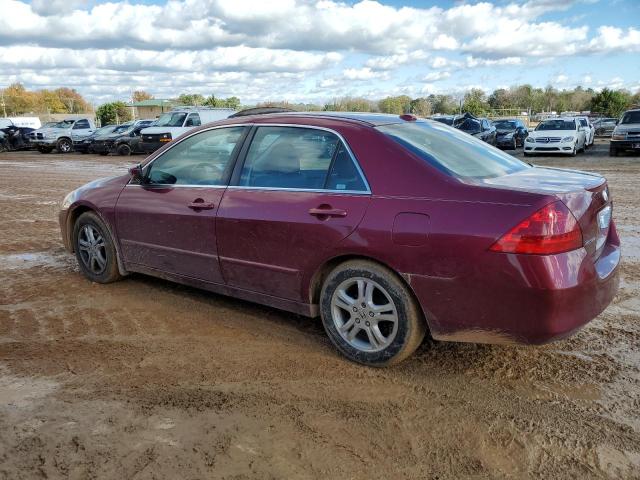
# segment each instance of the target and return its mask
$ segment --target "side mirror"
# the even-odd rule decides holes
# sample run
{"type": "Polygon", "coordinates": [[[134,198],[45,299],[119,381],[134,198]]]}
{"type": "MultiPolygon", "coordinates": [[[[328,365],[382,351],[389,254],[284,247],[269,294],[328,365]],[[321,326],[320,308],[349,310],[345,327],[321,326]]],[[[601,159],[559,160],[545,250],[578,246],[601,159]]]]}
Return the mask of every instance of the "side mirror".
{"type": "Polygon", "coordinates": [[[130,168],[129,169],[129,173],[131,177],[132,180],[137,183],[140,184],[144,183],[144,180],[142,166],[139,164],[138,164],[130,168]]]}

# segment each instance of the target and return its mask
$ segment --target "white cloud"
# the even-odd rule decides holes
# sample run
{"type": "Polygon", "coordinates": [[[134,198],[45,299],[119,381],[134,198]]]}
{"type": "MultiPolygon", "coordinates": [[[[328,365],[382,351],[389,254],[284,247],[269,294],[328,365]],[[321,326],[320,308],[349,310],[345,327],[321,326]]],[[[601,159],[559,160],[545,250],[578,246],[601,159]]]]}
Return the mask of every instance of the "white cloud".
{"type": "Polygon", "coordinates": [[[219,88],[245,98],[254,95],[314,96],[317,88],[368,93],[382,86],[391,92],[398,71],[411,70],[412,79],[452,84],[453,72],[474,68],[502,68],[539,62],[551,64],[560,56],[640,52],[640,29],[602,26],[595,30],[564,20],[550,20],[554,11],[579,10],[590,0],[530,0],[525,3],[499,2],[457,3],[450,7],[397,7],[371,0],[348,2],[337,0],[166,0],[157,4],[90,0],[0,0],[0,20],[0,87],[14,81],[43,86],[77,85],[80,91],[96,98],[123,95],[134,85],[168,92],[198,87],[197,79],[205,89],[219,88]]]}
{"type": "Polygon", "coordinates": [[[447,71],[437,71],[435,72],[431,72],[424,77],[423,80],[427,82],[434,82],[443,80],[449,78],[451,75],[451,73],[447,71]]]}

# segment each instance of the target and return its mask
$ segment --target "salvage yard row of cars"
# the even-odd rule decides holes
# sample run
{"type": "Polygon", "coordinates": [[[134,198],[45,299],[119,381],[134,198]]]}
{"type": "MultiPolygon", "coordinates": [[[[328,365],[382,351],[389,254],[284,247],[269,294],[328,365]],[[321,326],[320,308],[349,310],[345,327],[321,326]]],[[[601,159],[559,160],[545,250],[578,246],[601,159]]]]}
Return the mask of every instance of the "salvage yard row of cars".
{"type": "MultiPolygon", "coordinates": [[[[86,153],[129,155],[139,153],[149,154],[181,135],[201,125],[234,116],[235,111],[227,108],[179,107],[154,119],[143,119],[127,122],[120,125],[108,125],[97,129],[90,118],[70,119],[36,128],[40,123],[38,119],[19,119],[23,124],[13,123],[12,119],[0,119],[0,150],[14,150],[34,148],[43,153],[51,153],[54,149],[61,153],[75,151],[86,153]]],[[[599,118],[593,121],[586,115],[559,116],[545,119],[530,131],[521,119],[513,118],[494,120],[474,116],[468,113],[460,115],[434,115],[431,119],[453,127],[496,147],[514,150],[522,147],[525,156],[540,154],[562,154],[574,156],[593,145],[596,136],[610,136],[610,157],[625,151],[640,151],[640,109],[634,109],[623,113],[620,119],[610,118],[599,118]]]]}

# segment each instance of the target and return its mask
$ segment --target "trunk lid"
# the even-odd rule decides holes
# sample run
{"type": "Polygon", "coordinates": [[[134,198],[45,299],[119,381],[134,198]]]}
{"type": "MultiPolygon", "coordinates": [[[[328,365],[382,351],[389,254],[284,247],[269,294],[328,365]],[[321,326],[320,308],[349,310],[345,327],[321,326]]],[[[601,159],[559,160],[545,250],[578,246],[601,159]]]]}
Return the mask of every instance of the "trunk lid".
{"type": "Polygon", "coordinates": [[[587,251],[594,259],[598,258],[605,244],[609,231],[612,215],[612,203],[606,179],[598,174],[565,169],[536,167],[508,175],[481,180],[484,185],[500,188],[504,188],[554,196],[563,202],[571,211],[576,218],[582,230],[584,246],[587,251]]]}

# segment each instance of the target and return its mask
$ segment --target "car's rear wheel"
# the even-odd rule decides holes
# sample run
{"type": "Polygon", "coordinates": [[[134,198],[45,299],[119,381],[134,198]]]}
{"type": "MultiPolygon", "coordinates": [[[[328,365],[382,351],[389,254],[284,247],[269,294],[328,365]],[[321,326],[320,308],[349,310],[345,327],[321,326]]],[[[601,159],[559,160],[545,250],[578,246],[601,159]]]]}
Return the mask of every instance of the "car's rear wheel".
{"type": "Polygon", "coordinates": [[[74,226],[73,236],[76,255],[81,272],[90,280],[99,283],[109,283],[121,279],[117,263],[117,254],[113,240],[110,235],[108,229],[99,216],[92,212],[85,212],[79,216],[74,226]]]}
{"type": "Polygon", "coordinates": [[[72,148],[72,144],[70,140],[65,138],[61,138],[63,139],[59,139],[56,145],[58,152],[63,153],[67,153],[71,152],[72,148]]]}
{"type": "Polygon", "coordinates": [[[351,360],[367,365],[380,367],[398,363],[413,353],[423,340],[426,330],[426,324],[415,299],[401,279],[392,271],[373,262],[361,260],[353,260],[341,264],[330,273],[324,282],[320,300],[322,321],[329,338],[339,351],[351,360]]]}
{"type": "Polygon", "coordinates": [[[131,148],[126,144],[122,144],[118,146],[117,151],[118,155],[123,156],[127,156],[131,155],[131,148]]]}

